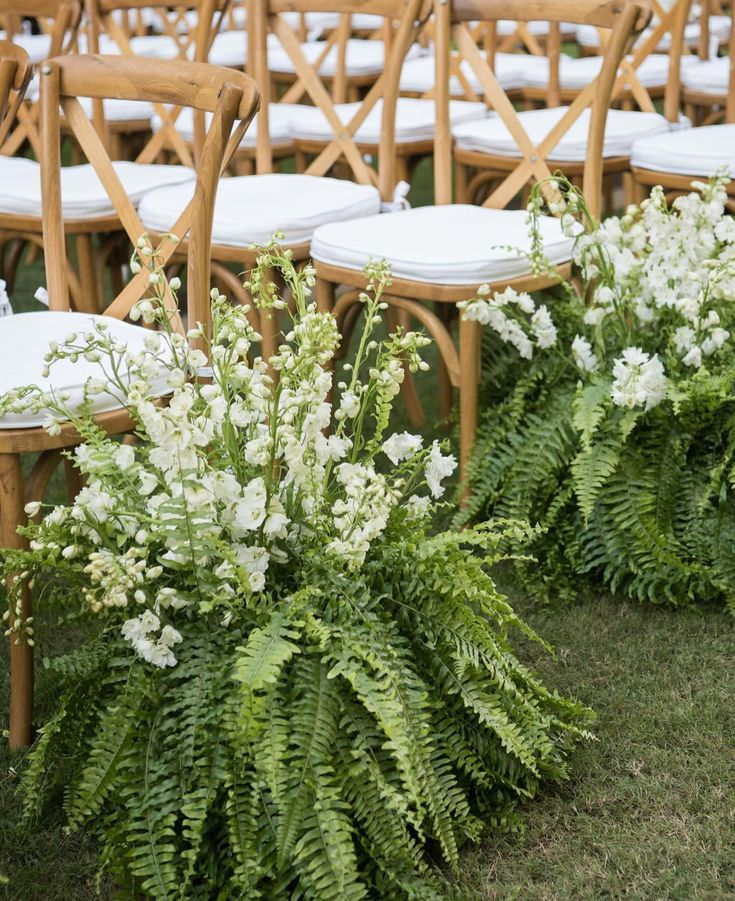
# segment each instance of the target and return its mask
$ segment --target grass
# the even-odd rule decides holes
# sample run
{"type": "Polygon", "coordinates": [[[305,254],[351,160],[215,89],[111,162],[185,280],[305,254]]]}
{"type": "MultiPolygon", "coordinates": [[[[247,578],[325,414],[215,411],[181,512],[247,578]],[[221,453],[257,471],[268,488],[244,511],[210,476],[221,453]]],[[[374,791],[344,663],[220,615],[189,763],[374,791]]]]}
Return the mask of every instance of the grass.
{"type": "MultiPolygon", "coordinates": [[[[589,597],[571,605],[540,609],[509,585],[505,586],[520,613],[557,649],[554,660],[527,643],[522,645],[524,657],[551,687],[578,697],[597,711],[596,740],[578,749],[572,760],[570,781],[548,789],[524,806],[525,830],[521,835],[488,838],[480,847],[464,851],[460,880],[467,898],[549,901],[560,899],[727,899],[735,896],[735,719],[732,712],[735,693],[735,622],[720,611],[636,606],[608,597],[589,597]]],[[[94,885],[97,868],[94,841],[84,833],[65,835],[60,805],[32,827],[21,826],[16,772],[22,769],[23,757],[9,757],[3,742],[0,757],[0,873],[11,880],[0,892],[13,901],[76,901],[111,897],[112,886],[103,880],[99,896],[94,885]]],[[[59,653],[79,639],[78,633],[41,610],[37,620],[39,656],[59,653]]],[[[56,690],[53,677],[38,666],[37,720],[41,722],[53,708],[56,690]]],[[[43,278],[40,266],[24,269],[13,299],[17,307],[32,308],[31,295],[43,278]]],[[[0,721],[7,710],[6,647],[3,641],[0,669],[0,721]]],[[[435,409],[430,375],[421,386],[432,419],[435,409]]]]}

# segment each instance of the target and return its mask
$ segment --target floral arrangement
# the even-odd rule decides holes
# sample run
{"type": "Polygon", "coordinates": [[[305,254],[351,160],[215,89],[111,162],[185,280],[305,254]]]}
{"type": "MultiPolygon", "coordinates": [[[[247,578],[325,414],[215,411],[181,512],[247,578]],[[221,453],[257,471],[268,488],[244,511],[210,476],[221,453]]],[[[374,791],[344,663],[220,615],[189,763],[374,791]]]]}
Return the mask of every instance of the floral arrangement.
{"type": "MultiPolygon", "coordinates": [[[[528,584],[552,594],[570,592],[582,577],[640,599],[677,603],[722,598],[735,611],[735,568],[731,551],[735,530],[733,434],[735,423],[735,222],[726,212],[726,180],[716,178],[668,204],[660,187],[640,206],[600,224],[592,220],[581,196],[562,178],[555,178],[551,204],[567,235],[575,237],[574,261],[579,275],[541,299],[509,290],[492,296],[486,291],[464,305],[463,315],[486,325],[485,389],[488,399],[471,474],[474,497],[461,520],[487,514],[516,517],[541,525],[545,533],[533,545],[540,565],[519,567],[528,584]]],[[[535,225],[547,184],[536,188],[529,205],[532,235],[539,231],[535,225]]],[[[537,272],[547,268],[537,244],[533,258],[537,272]]]]}
{"type": "MultiPolygon", "coordinates": [[[[103,864],[126,897],[385,899],[445,897],[444,883],[424,854],[429,841],[451,868],[462,842],[477,839],[485,827],[513,828],[517,798],[533,795],[540,780],[564,778],[566,751],[584,732],[588,711],[546,689],[513,655],[509,630],[535,638],[496,589],[488,569],[530,531],[507,522],[433,535],[431,519],[456,463],[440,444],[407,433],[388,434],[391,408],[407,368],[426,368],[419,355],[427,339],[400,331],[377,340],[389,272],[379,263],[366,270],[365,327],[357,352],[333,385],[331,368],[339,337],[335,320],[310,301],[314,269],[295,270],[288,253],[273,244],[265,248],[247,285],[262,316],[279,309],[293,321],[277,354],[267,362],[254,354],[258,339],[246,307],[233,306],[213,291],[211,335],[195,325],[186,339],[172,330],[173,312],[159,254],[142,238],[132,266],[150,268],[150,294],[132,313],[153,326],[143,351],[134,354],[109,337],[103,322],[51,349],[47,362],[84,356],[100,363],[100,378],[89,381],[79,410],[30,386],[2,399],[3,410],[47,409],[49,430],[70,419],[85,441],[71,455],[86,484],[72,505],[47,511],[31,505],[30,551],[4,553],[3,570],[48,580],[51,596],[81,599],[82,612],[99,625],[95,638],[75,653],[49,662],[66,684],[56,715],[42,729],[23,779],[29,819],[39,814],[49,793],[63,785],[70,829],[85,824],[99,833],[103,864]],[[108,438],[88,413],[99,392],[108,392],[130,412],[134,441],[108,438]],[[263,273],[279,270],[290,294],[292,313],[263,273]]],[[[8,626],[15,641],[32,640],[32,627],[18,614],[8,626]]]]}

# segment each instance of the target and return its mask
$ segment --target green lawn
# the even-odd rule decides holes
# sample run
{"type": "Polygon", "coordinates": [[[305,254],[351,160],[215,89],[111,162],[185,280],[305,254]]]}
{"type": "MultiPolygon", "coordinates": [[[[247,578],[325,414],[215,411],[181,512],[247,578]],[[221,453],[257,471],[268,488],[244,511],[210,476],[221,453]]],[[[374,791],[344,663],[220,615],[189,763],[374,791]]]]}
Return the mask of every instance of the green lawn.
{"type": "MultiPolygon", "coordinates": [[[[526,828],[521,836],[489,837],[480,848],[466,850],[462,865],[463,896],[487,899],[714,899],[735,897],[735,718],[732,711],[735,692],[735,622],[717,610],[679,610],[636,606],[611,598],[590,598],[556,608],[539,608],[513,590],[512,584],[505,587],[528,622],[557,648],[554,660],[523,643],[523,655],[551,686],[575,695],[598,711],[597,741],[580,748],[572,759],[572,780],[560,787],[551,787],[524,808],[526,828]]],[[[3,745],[0,768],[0,872],[12,881],[0,893],[19,901],[74,901],[96,897],[94,844],[83,834],[65,835],[58,809],[28,830],[20,827],[16,771],[22,769],[23,758],[9,758],[3,745]]],[[[79,637],[42,608],[37,621],[39,658],[59,652],[79,637]]],[[[56,686],[42,667],[38,667],[38,722],[53,708],[56,686]]],[[[32,293],[44,277],[39,266],[25,272],[13,299],[18,307],[30,308],[32,293]]],[[[1,664],[0,719],[4,720],[7,703],[6,665],[1,664]]],[[[433,401],[431,373],[422,381],[422,394],[433,401]]],[[[111,897],[112,887],[103,881],[101,897],[111,897]]]]}

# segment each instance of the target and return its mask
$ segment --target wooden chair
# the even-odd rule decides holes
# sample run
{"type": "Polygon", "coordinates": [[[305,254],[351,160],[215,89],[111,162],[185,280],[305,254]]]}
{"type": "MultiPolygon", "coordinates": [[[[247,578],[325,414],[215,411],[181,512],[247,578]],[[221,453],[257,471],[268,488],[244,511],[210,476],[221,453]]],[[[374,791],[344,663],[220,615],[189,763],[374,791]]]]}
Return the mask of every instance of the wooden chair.
{"type": "MultiPolygon", "coordinates": [[[[587,157],[587,137],[591,113],[589,109],[596,92],[596,85],[606,77],[610,56],[616,57],[618,52],[607,33],[605,54],[594,72],[586,73],[571,103],[542,109],[524,110],[517,115],[503,114],[503,108],[507,109],[507,97],[500,96],[498,85],[485,80],[485,101],[500,115],[456,126],[452,130],[457,168],[457,195],[460,202],[483,202],[489,197],[488,205],[495,205],[494,192],[498,190],[504,204],[513,194],[503,193],[507,174],[515,172],[521,160],[532,169],[534,164],[543,161],[545,170],[561,171],[573,181],[581,185],[587,157]],[[519,126],[531,138],[527,143],[520,139],[515,131],[519,126]]],[[[647,111],[609,109],[603,146],[603,175],[609,180],[618,175],[629,173],[631,148],[635,138],[669,132],[669,121],[657,112],[649,98],[647,111]]],[[[458,47],[472,67],[478,79],[482,78],[483,61],[486,75],[489,65],[481,59],[474,43],[458,31],[458,47]]],[[[616,78],[607,103],[612,106],[612,98],[635,73],[634,66],[625,60],[616,78]]],[[[561,96],[561,55],[557,53],[547,60],[546,75],[555,70],[554,84],[557,97],[561,96]]],[[[625,182],[628,199],[632,199],[631,181],[628,177],[625,182]]],[[[589,59],[569,61],[588,67],[589,59]]],[[[674,120],[678,120],[678,108],[671,113],[674,120]]]]}
{"type": "MultiPolygon", "coordinates": [[[[300,44],[289,23],[281,19],[279,10],[306,11],[313,6],[312,0],[251,0],[248,10],[249,40],[253,55],[253,74],[263,91],[258,124],[256,154],[256,174],[229,178],[220,193],[215,211],[213,233],[213,272],[226,292],[246,303],[249,299],[236,272],[251,269],[259,252],[251,247],[267,243],[277,230],[283,234],[282,244],[290,249],[297,263],[309,259],[312,233],[324,222],[341,222],[378,212],[382,201],[391,199],[396,185],[393,152],[394,111],[397,99],[397,77],[387,76],[400,71],[400,61],[415,37],[419,10],[424,0],[381,0],[373,6],[401,19],[394,37],[389,64],[349,123],[340,121],[329,93],[303,55],[300,44]],[[270,104],[267,62],[267,36],[269,29],[275,32],[296,60],[311,100],[321,109],[332,130],[332,139],[302,173],[274,173],[269,123],[270,104]],[[366,163],[352,136],[382,96],[383,100],[383,129],[379,173],[366,163]],[[348,167],[354,180],[329,177],[339,162],[348,167]]],[[[139,205],[140,218],[149,231],[168,231],[188,199],[192,187],[183,185],[150,192],[139,205]]],[[[276,318],[262,317],[257,327],[263,338],[262,353],[267,360],[278,348],[280,329],[276,318]]],[[[327,11],[350,12],[361,7],[361,0],[324,0],[319,8],[327,11]]]]}
{"type": "MultiPolygon", "coordinates": [[[[89,330],[90,316],[71,312],[60,182],[61,105],[66,119],[92,161],[100,180],[105,186],[132,243],[145,232],[97,134],[77,98],[84,95],[99,99],[114,97],[191,107],[214,114],[205,141],[192,199],[175,224],[177,235],[188,235],[188,310],[191,321],[209,322],[208,302],[210,286],[209,256],[214,202],[221,173],[234,146],[231,136],[233,122],[240,120],[234,138],[247,127],[259,104],[255,82],[242,73],[192,62],[139,60],[120,57],[68,56],[45,62],[41,75],[42,131],[42,163],[45,255],[50,311],[5,317],[0,323],[0,341],[8,351],[0,360],[0,385],[3,390],[40,380],[48,340],[63,341],[67,332],[89,330]]],[[[15,548],[24,546],[16,528],[25,522],[24,505],[31,500],[40,500],[62,449],[76,445],[80,440],[71,424],[62,425],[60,435],[51,437],[30,413],[26,418],[0,420],[0,546],[15,548]],[[23,478],[20,458],[23,453],[41,454],[27,480],[23,478]]],[[[10,748],[18,749],[32,741],[33,655],[31,646],[11,642],[10,700],[10,748]]],[[[147,271],[140,272],[106,308],[104,319],[112,333],[132,347],[140,346],[148,330],[122,321],[147,290],[147,271]]],[[[110,434],[124,433],[133,426],[126,412],[114,408],[114,402],[101,408],[96,420],[110,434]]],[[[89,366],[82,361],[79,372],[65,373],[77,385],[91,374],[89,366]]],[[[52,368],[50,379],[57,391],[66,388],[62,366],[58,377],[52,368]]],[[[24,620],[31,615],[30,595],[24,587],[21,613],[24,620]]],[[[0,73],[9,73],[3,56],[0,73]]],[[[167,248],[163,256],[170,256],[173,246],[167,248]]]]}
{"type": "Polygon", "coordinates": [[[686,60],[682,57],[681,62],[681,94],[685,113],[694,125],[707,125],[733,121],[735,98],[735,82],[732,63],[735,50],[735,28],[731,28],[727,55],[701,59],[697,65],[683,65],[686,60]]]}
{"type": "MultiPolygon", "coordinates": [[[[28,58],[32,64],[38,64],[45,59],[67,52],[76,40],[81,14],[80,2],[75,0],[0,0],[0,14],[4,15],[8,23],[19,22],[24,15],[47,20],[48,32],[42,35],[29,37],[9,28],[7,38],[28,51],[33,46],[28,58]]],[[[14,126],[0,146],[0,153],[9,157],[19,153],[27,141],[37,158],[40,152],[40,143],[38,135],[38,97],[36,91],[30,90],[26,96],[26,100],[18,110],[14,126]]]]}
{"type": "MultiPolygon", "coordinates": [[[[728,190],[730,208],[735,212],[735,28],[731,34],[728,57],[722,60],[727,66],[728,93],[721,98],[723,122],[673,132],[664,138],[653,137],[636,141],[632,149],[631,164],[633,177],[636,187],[636,201],[641,202],[652,186],[662,185],[672,197],[692,190],[692,181],[705,179],[724,171],[730,175],[728,190]]],[[[681,67],[683,53],[674,53],[671,60],[672,69],[681,67]]],[[[678,96],[671,101],[678,104],[678,96]]]]}
{"type": "MultiPolygon", "coordinates": [[[[419,321],[434,338],[441,358],[440,393],[442,415],[450,408],[452,387],[460,391],[460,456],[464,472],[476,432],[479,368],[480,326],[460,318],[458,348],[454,343],[449,320],[457,302],[474,297],[480,284],[489,284],[494,291],[510,285],[520,290],[536,290],[555,282],[553,277],[535,277],[522,253],[530,250],[525,211],[504,209],[529,180],[543,180],[552,173],[545,154],[565,127],[592,100],[588,153],[584,171],[584,191],[593,212],[599,212],[602,175],[602,147],[609,101],[619,63],[633,36],[646,26],[651,13],[634,4],[614,6],[604,0],[557,0],[552,9],[541,0],[437,0],[435,7],[438,122],[435,152],[435,205],[319,228],[312,241],[312,253],[317,271],[317,300],[322,309],[333,309],[341,322],[357,302],[354,290],[335,300],[337,286],[346,285],[358,290],[364,283],[362,270],[370,258],[388,260],[394,273],[387,303],[419,321]],[[544,144],[536,148],[518,120],[519,114],[499,87],[468,27],[470,20],[507,18],[515,14],[529,19],[541,15],[554,21],[589,22],[611,30],[609,48],[601,76],[567,113],[544,144]],[[506,121],[523,154],[483,208],[452,203],[452,149],[448,113],[449,91],[449,49],[453,42],[475,68],[498,115],[506,121]],[[508,251],[507,246],[519,247],[520,255],[508,251]]],[[[550,262],[562,268],[571,259],[572,241],[563,235],[559,221],[545,216],[539,225],[545,253],[550,262]]],[[[552,186],[546,185],[546,191],[555,198],[552,186]]]]}

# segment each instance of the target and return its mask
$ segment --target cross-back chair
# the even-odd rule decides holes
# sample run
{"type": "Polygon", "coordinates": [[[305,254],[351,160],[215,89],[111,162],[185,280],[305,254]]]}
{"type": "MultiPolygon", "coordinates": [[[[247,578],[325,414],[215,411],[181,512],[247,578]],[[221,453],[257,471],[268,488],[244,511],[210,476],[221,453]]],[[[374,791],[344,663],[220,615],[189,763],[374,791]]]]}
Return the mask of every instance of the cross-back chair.
{"type": "MultiPolygon", "coordinates": [[[[721,99],[721,123],[707,124],[674,132],[666,136],[656,136],[636,141],[632,147],[631,163],[637,201],[643,200],[652,186],[661,184],[672,197],[692,190],[692,183],[724,172],[730,176],[728,191],[730,208],[735,212],[735,28],[730,37],[728,56],[723,58],[729,90],[721,99]]],[[[680,68],[685,58],[683,54],[674,52],[671,59],[672,68],[680,68]]],[[[679,94],[678,90],[671,102],[678,105],[679,94]]]]}
{"type": "Polygon", "coordinates": [[[733,73],[732,61],[735,50],[735,30],[731,27],[726,56],[701,57],[697,65],[684,65],[685,59],[681,58],[681,98],[686,115],[696,125],[709,125],[724,121],[732,123],[735,112],[735,79],[733,73]]]}
{"type": "MultiPolygon", "coordinates": [[[[486,102],[498,115],[453,127],[457,173],[457,193],[460,201],[485,203],[491,206],[506,204],[526,177],[535,172],[543,178],[552,170],[559,170],[581,186],[588,155],[588,136],[592,115],[592,105],[599,102],[600,87],[611,107],[613,94],[621,85],[625,76],[622,71],[616,71],[611,91],[605,87],[612,61],[622,62],[615,30],[606,29],[605,50],[599,65],[568,104],[515,112],[511,107],[509,98],[494,75],[487,60],[483,59],[466,25],[458,23],[452,29],[453,40],[482,85],[486,102]]],[[[667,132],[670,126],[666,118],[655,111],[621,110],[612,108],[608,112],[602,150],[602,172],[609,179],[629,172],[631,147],[635,138],[667,132]]],[[[548,58],[548,68],[556,68],[556,86],[560,85],[559,71],[561,59],[557,52],[555,59],[548,58]]],[[[629,34],[624,51],[629,50],[637,34],[629,34]]],[[[627,194],[631,193],[630,179],[625,179],[627,194]]]]}
{"type": "MultiPolygon", "coordinates": [[[[296,263],[309,259],[312,233],[325,222],[341,222],[380,211],[382,201],[392,199],[396,183],[393,153],[397,78],[380,77],[349,124],[339,120],[327,89],[305,63],[298,39],[286,21],[281,28],[280,12],[305,11],[315,4],[306,0],[251,0],[248,9],[249,44],[253,55],[251,72],[263,91],[256,138],[256,174],[228,178],[220,191],[215,211],[213,238],[213,272],[225,290],[245,302],[249,300],[236,273],[252,267],[258,254],[251,245],[266,244],[277,231],[283,234],[281,243],[289,248],[296,263]],[[274,173],[269,121],[270,116],[266,18],[303,69],[309,97],[322,110],[332,129],[332,139],[302,173],[274,173]],[[352,135],[382,96],[382,142],[378,172],[366,163],[352,135]],[[331,177],[336,165],[342,162],[350,169],[352,179],[331,177]]],[[[386,68],[388,73],[399,71],[398,61],[413,41],[423,0],[378,0],[370,6],[401,19],[390,48],[393,58],[386,68]]],[[[167,231],[190,194],[190,184],[150,192],[140,204],[141,219],[149,230],[167,231]]],[[[256,325],[263,338],[262,353],[267,360],[278,348],[280,331],[277,319],[264,316],[256,325]]],[[[362,0],[324,0],[319,7],[325,11],[349,12],[362,8],[362,0]]]]}
{"type": "MultiPolygon", "coordinates": [[[[108,305],[102,317],[70,312],[70,292],[65,241],[65,218],[59,186],[62,129],[59,108],[85,148],[133,243],[143,234],[143,228],[96,131],[77,98],[86,95],[100,100],[113,97],[192,107],[212,115],[191,200],[175,224],[178,236],[188,235],[187,309],[190,320],[209,324],[209,251],[214,203],[222,169],[232,148],[231,127],[239,120],[237,131],[245,130],[258,106],[258,92],[252,78],[231,70],[185,61],[156,61],[104,56],[67,56],[44,63],[41,78],[44,235],[49,311],[16,315],[0,319],[0,392],[31,383],[43,384],[57,392],[68,390],[74,399],[87,377],[101,375],[92,363],[58,364],[47,379],[42,379],[43,359],[51,339],[61,343],[70,331],[88,331],[92,322],[105,322],[111,333],[133,349],[141,347],[148,330],[122,321],[147,290],[147,273],[143,269],[108,305]]],[[[0,419],[0,547],[23,547],[17,528],[25,522],[24,504],[41,499],[62,450],[76,445],[80,439],[70,422],[62,424],[59,434],[52,436],[39,425],[44,416],[30,412],[0,419]],[[21,457],[26,452],[40,455],[27,479],[22,478],[21,457]]],[[[32,740],[33,655],[31,646],[11,641],[9,735],[11,748],[22,748],[32,740]]],[[[104,394],[95,409],[98,424],[110,434],[123,434],[133,426],[126,412],[118,408],[113,397],[104,394]]],[[[31,599],[26,585],[23,589],[21,614],[24,619],[31,615],[31,599]]],[[[9,75],[1,49],[0,76],[9,75]]],[[[169,256],[174,245],[168,244],[163,257],[169,256]]]]}
{"type": "MultiPolygon", "coordinates": [[[[76,40],[82,11],[78,0],[0,0],[0,13],[5,16],[10,28],[6,29],[7,38],[28,51],[31,44],[30,63],[38,64],[46,58],[60,55],[68,51],[76,40]],[[47,20],[48,33],[30,37],[12,29],[12,21],[21,22],[23,15],[47,20]]],[[[9,156],[17,155],[28,143],[37,158],[40,150],[38,131],[38,98],[36,89],[32,88],[27,92],[25,101],[18,110],[13,129],[6,136],[0,147],[0,153],[9,156]]]]}
{"type": "MultiPolygon", "coordinates": [[[[435,205],[319,228],[313,237],[312,252],[317,272],[317,298],[321,309],[332,308],[342,322],[356,302],[354,290],[335,300],[338,285],[358,288],[363,282],[361,271],[370,258],[388,260],[393,272],[387,303],[422,323],[435,340],[442,363],[440,370],[441,414],[448,413],[453,387],[460,390],[460,457],[464,472],[476,432],[480,333],[478,323],[460,319],[458,347],[454,342],[450,322],[457,302],[473,297],[483,282],[498,290],[509,284],[521,290],[538,290],[554,282],[554,278],[533,276],[527,256],[530,249],[525,210],[505,209],[530,180],[544,180],[553,172],[545,156],[565,127],[591,101],[590,134],[584,174],[584,192],[592,209],[599,212],[602,176],[602,147],[610,95],[620,59],[634,37],[647,24],[650,13],[634,3],[611,3],[606,0],[558,0],[552,7],[538,0],[437,0],[435,7],[438,124],[435,148],[435,205]],[[589,22],[610,29],[612,34],[601,77],[558,124],[546,142],[537,147],[522,126],[517,113],[483,59],[468,26],[471,20],[540,16],[554,21],[589,22]],[[477,70],[496,113],[505,121],[522,154],[483,207],[452,203],[452,142],[449,121],[449,48],[453,42],[477,70]],[[436,303],[433,311],[426,301],[436,303]]],[[[562,269],[571,258],[572,240],[564,236],[558,219],[542,217],[540,227],[545,257],[562,269]]],[[[547,184],[545,190],[554,199],[553,186],[547,184]]]]}

